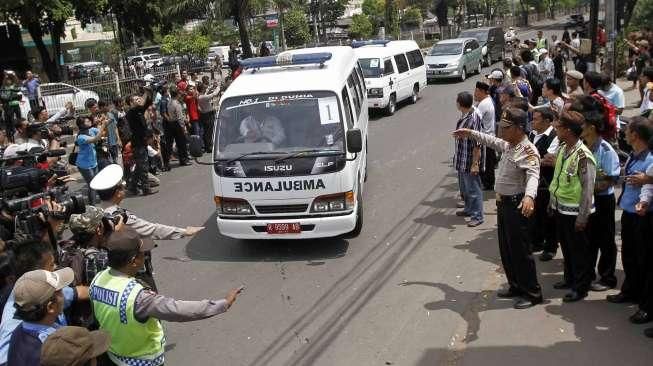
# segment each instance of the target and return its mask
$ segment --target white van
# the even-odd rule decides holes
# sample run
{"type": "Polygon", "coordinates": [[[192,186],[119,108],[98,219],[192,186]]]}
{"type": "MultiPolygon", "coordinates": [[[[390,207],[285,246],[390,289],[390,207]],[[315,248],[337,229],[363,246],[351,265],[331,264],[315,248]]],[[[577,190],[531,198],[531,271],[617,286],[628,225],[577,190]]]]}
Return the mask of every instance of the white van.
{"type": "Polygon", "coordinates": [[[368,107],[384,109],[387,115],[394,114],[398,102],[409,99],[411,103],[417,103],[420,91],[427,86],[426,69],[421,51],[415,41],[397,41],[376,40],[368,41],[353,42],[352,45],[358,58],[364,74],[368,97],[368,107]]]}
{"type": "MultiPolygon", "coordinates": [[[[348,233],[353,236],[360,234],[363,222],[363,208],[362,195],[367,166],[366,162],[368,115],[363,74],[351,47],[325,47],[294,50],[273,56],[243,60],[241,64],[244,70],[225,92],[222,98],[216,123],[213,153],[214,162],[212,174],[219,232],[226,236],[245,239],[290,239],[330,237],[348,233]]],[[[197,158],[201,153],[191,143],[191,153],[197,158]]]]}

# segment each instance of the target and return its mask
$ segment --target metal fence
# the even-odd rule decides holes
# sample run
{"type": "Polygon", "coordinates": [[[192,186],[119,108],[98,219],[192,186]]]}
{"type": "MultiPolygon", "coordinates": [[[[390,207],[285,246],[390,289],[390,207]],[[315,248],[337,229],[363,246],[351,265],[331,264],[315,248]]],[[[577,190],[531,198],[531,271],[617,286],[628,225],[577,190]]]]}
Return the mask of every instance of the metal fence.
{"type": "Polygon", "coordinates": [[[158,81],[163,80],[174,82],[183,69],[190,73],[199,73],[207,71],[204,63],[186,63],[155,67],[141,71],[131,68],[125,70],[125,77],[121,77],[118,72],[112,71],[103,74],[69,80],[65,82],[47,83],[40,86],[40,97],[43,104],[51,115],[64,109],[68,102],[72,102],[77,112],[86,110],[85,104],[88,99],[104,100],[110,103],[118,97],[125,97],[131,94],[138,92],[140,87],[144,85],[143,76],[150,74],[158,81]]]}

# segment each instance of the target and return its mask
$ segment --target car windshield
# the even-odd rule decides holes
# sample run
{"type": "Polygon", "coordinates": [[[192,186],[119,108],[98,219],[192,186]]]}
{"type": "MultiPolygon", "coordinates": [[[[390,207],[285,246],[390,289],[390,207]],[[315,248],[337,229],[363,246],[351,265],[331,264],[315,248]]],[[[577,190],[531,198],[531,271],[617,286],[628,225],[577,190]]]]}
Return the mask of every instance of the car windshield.
{"type": "Polygon", "coordinates": [[[245,154],[250,154],[246,158],[255,158],[265,153],[268,158],[270,153],[282,155],[306,150],[307,154],[319,155],[321,151],[331,153],[344,151],[344,132],[340,108],[336,94],[331,92],[291,92],[293,93],[269,94],[228,98],[222,103],[218,119],[218,131],[215,143],[214,156],[215,160],[233,159],[245,154]]]}
{"type": "Polygon", "coordinates": [[[433,46],[428,55],[430,56],[449,55],[457,55],[462,53],[462,43],[440,43],[433,46]]]}
{"type": "Polygon", "coordinates": [[[375,78],[380,77],[383,73],[383,66],[378,58],[369,58],[365,59],[359,59],[359,63],[362,69],[365,78],[375,78]]]}
{"type": "Polygon", "coordinates": [[[468,31],[464,31],[460,33],[459,38],[474,38],[481,42],[483,42],[487,41],[488,31],[468,30],[468,31]]]}

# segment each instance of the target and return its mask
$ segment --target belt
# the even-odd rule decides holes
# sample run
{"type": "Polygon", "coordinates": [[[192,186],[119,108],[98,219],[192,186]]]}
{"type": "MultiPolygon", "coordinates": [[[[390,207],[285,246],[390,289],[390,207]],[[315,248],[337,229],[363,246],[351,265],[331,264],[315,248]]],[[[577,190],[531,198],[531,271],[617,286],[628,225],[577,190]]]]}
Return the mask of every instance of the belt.
{"type": "Polygon", "coordinates": [[[522,200],[525,194],[521,193],[513,195],[502,195],[497,193],[496,196],[496,202],[499,203],[520,203],[522,200]]]}

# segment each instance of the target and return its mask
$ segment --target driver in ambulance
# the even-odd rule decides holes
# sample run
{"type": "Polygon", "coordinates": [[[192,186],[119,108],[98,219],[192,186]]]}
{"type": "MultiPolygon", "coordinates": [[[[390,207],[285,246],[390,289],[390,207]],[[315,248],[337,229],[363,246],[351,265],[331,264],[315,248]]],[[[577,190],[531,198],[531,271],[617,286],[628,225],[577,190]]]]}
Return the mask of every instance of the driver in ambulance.
{"type": "Polygon", "coordinates": [[[241,121],[240,128],[241,139],[248,143],[261,142],[272,142],[277,148],[287,138],[280,120],[273,116],[266,114],[264,110],[258,106],[254,106],[251,110],[250,115],[241,121]]]}

